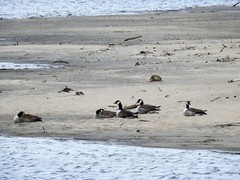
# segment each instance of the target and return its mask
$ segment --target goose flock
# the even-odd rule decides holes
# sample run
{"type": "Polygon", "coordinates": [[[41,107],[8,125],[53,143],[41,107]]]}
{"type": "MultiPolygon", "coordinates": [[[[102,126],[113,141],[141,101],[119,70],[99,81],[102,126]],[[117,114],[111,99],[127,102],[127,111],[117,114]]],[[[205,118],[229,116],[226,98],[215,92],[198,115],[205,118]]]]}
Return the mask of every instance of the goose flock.
{"type": "Polygon", "coordinates": [[[118,105],[118,109],[116,112],[110,111],[105,110],[101,108],[96,111],[96,117],[99,118],[110,118],[114,117],[123,118],[138,118],[138,114],[144,114],[157,112],[160,110],[160,106],[157,106],[146,104],[145,105],[142,99],[139,99],[136,103],[136,107],[135,105],[129,106],[125,108],[124,109],[120,100],[115,101],[115,102],[113,103],[118,105]],[[128,107],[132,107],[136,109],[136,112],[133,112],[126,109],[131,109],[128,107]]]}
{"type": "MultiPolygon", "coordinates": [[[[97,110],[96,113],[96,118],[111,118],[115,117],[122,118],[138,118],[138,114],[157,113],[160,111],[160,107],[162,106],[158,106],[146,104],[145,105],[142,99],[138,99],[137,103],[136,101],[136,106],[134,105],[128,106],[125,108],[124,109],[120,100],[118,100],[113,104],[117,104],[118,106],[118,110],[115,112],[102,109],[102,108],[97,110]],[[126,109],[131,109],[128,107],[133,107],[135,108],[135,112],[133,112],[126,109]]],[[[191,101],[187,101],[186,106],[183,111],[183,116],[207,115],[206,110],[199,109],[195,108],[190,108],[191,103],[189,102],[191,101]]]]}
{"type": "MultiPolygon", "coordinates": [[[[118,104],[118,108],[116,112],[107,110],[102,109],[104,108],[97,109],[95,117],[98,118],[115,118],[113,117],[122,118],[138,118],[138,115],[141,114],[153,113],[157,113],[161,110],[160,109],[161,106],[157,106],[148,104],[144,104],[144,102],[142,99],[138,99],[138,100],[135,105],[130,106],[135,108],[135,111],[127,110],[128,108],[129,107],[123,108],[122,104],[120,100],[115,101],[114,104],[118,104]]],[[[27,114],[26,114],[22,111],[15,116],[14,117],[14,121],[15,123],[32,122],[42,121],[42,118],[35,115],[27,114]]],[[[183,111],[183,116],[207,115],[207,110],[205,110],[194,108],[190,108],[191,103],[189,102],[191,101],[187,101],[186,106],[183,111]]]]}

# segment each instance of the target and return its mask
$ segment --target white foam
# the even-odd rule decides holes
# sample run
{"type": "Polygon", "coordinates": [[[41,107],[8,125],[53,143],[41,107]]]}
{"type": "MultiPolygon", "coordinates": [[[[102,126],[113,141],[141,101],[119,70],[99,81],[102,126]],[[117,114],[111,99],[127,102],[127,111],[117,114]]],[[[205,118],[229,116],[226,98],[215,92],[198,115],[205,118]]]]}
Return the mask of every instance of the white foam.
{"type": "Polygon", "coordinates": [[[59,68],[60,66],[53,65],[47,64],[39,64],[25,63],[21,63],[5,62],[0,62],[0,69],[12,70],[23,69],[35,69],[50,68],[59,68]]]}
{"type": "Polygon", "coordinates": [[[207,150],[183,150],[171,149],[147,148],[128,146],[104,144],[91,142],[72,140],[56,140],[48,138],[24,138],[16,137],[12,138],[6,137],[0,137],[0,143],[1,147],[0,156],[0,166],[1,168],[0,179],[99,179],[97,180],[106,179],[239,179],[240,175],[240,155],[220,152],[215,152],[207,150]]]}
{"type": "Polygon", "coordinates": [[[82,1],[76,0],[67,1],[65,0],[40,0],[0,0],[0,18],[16,18],[43,17],[48,17],[67,16],[71,15],[76,16],[81,16],[85,15],[89,16],[96,15],[102,15],[125,14],[138,13],[146,11],[167,10],[176,10],[183,9],[187,7],[194,7],[198,6],[205,7],[203,6],[222,5],[231,5],[235,4],[238,0],[178,0],[180,1],[172,0],[115,0],[80,0],[82,1]]]}

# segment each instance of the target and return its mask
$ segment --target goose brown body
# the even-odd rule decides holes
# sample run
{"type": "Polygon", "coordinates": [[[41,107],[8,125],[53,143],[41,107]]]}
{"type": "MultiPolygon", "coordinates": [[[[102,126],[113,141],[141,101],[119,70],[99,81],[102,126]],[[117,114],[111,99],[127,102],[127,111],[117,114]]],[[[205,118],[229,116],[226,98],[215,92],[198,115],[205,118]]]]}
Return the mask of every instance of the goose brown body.
{"type": "Polygon", "coordinates": [[[26,114],[22,111],[18,113],[14,118],[14,122],[16,123],[31,122],[42,121],[42,118],[39,117],[35,115],[27,114],[26,114]]]}
{"type": "Polygon", "coordinates": [[[189,100],[186,104],[186,107],[183,111],[184,116],[188,116],[203,115],[207,115],[207,110],[205,110],[194,108],[190,108],[190,103],[189,100]]]}
{"type": "Polygon", "coordinates": [[[109,111],[105,111],[105,110],[101,108],[102,109],[98,109],[96,112],[96,118],[112,118],[116,116],[116,112],[109,111]]]}

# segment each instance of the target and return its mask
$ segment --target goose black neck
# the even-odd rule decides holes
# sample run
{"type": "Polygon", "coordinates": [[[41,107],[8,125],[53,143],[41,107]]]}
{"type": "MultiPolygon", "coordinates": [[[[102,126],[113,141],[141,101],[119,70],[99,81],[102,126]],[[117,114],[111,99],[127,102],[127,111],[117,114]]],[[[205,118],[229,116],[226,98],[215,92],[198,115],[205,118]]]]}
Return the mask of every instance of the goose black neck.
{"type": "Polygon", "coordinates": [[[124,110],[122,108],[122,104],[120,102],[119,104],[118,102],[119,110],[124,110]]]}
{"type": "Polygon", "coordinates": [[[97,116],[101,111],[101,109],[98,109],[96,112],[97,116]]]}

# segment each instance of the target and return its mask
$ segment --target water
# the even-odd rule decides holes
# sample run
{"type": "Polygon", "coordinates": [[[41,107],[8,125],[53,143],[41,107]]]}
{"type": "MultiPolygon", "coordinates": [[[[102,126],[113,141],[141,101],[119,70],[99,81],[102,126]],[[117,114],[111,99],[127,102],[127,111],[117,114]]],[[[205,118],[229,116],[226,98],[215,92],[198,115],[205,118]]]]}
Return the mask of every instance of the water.
{"type": "Polygon", "coordinates": [[[59,68],[64,66],[45,64],[41,64],[25,63],[21,63],[5,62],[0,62],[0,70],[4,69],[5,70],[10,70],[25,69],[35,69],[50,68],[59,68]]]}
{"type": "Polygon", "coordinates": [[[0,18],[18,18],[41,17],[76,16],[83,16],[102,15],[125,14],[141,13],[145,12],[173,10],[177,10],[182,9],[189,7],[195,7],[199,6],[203,7],[217,5],[224,5],[231,6],[239,0],[178,0],[180,1],[172,0],[114,0],[50,0],[52,1],[46,0],[0,0],[0,18]]]}
{"type": "Polygon", "coordinates": [[[138,147],[99,143],[68,139],[34,138],[9,137],[0,136],[0,141],[0,179],[64,179],[154,179],[240,179],[240,154],[219,152],[206,150],[183,150],[171,149],[149,148],[138,147]]]}

